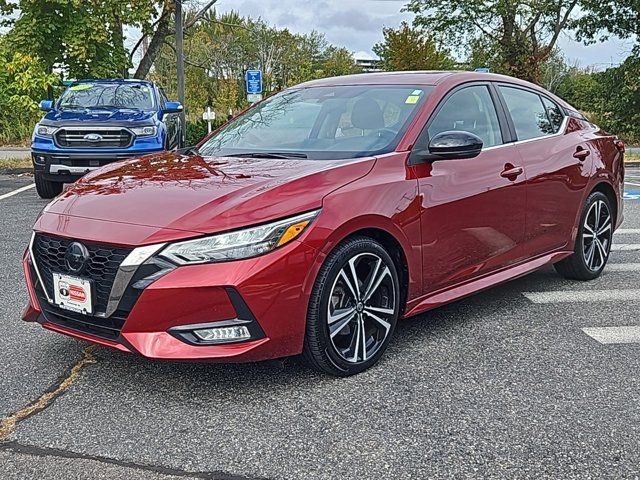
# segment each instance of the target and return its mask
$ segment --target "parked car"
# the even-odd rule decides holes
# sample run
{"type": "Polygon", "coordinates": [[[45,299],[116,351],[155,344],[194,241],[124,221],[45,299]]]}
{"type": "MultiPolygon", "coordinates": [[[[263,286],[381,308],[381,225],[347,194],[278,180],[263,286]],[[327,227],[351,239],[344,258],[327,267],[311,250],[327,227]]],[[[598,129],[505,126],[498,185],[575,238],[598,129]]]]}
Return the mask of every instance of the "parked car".
{"type": "Polygon", "coordinates": [[[609,257],[614,229],[623,222],[623,145],[554,95],[530,83],[499,75],[464,72],[367,74],[319,80],[293,87],[256,105],[192,148],[119,162],[90,173],[50,204],[38,219],[23,263],[31,297],[23,319],[41,323],[45,328],[151,358],[182,360],[250,361],[301,354],[311,366],[333,375],[352,375],[374,365],[387,348],[399,318],[410,317],[553,263],[564,277],[587,281],[600,275],[609,257]],[[308,120],[306,108],[313,119],[294,129],[286,120],[291,113],[308,120]]]}
{"type": "Polygon", "coordinates": [[[64,184],[73,182],[86,173],[109,163],[134,156],[158,152],[181,146],[182,130],[179,114],[183,107],[179,102],[170,102],[160,87],[153,82],[137,80],[84,80],[71,83],[56,103],[50,100],[41,101],[40,107],[47,113],[35,127],[31,147],[37,193],[43,198],[53,198],[61,192],[64,184]]]}

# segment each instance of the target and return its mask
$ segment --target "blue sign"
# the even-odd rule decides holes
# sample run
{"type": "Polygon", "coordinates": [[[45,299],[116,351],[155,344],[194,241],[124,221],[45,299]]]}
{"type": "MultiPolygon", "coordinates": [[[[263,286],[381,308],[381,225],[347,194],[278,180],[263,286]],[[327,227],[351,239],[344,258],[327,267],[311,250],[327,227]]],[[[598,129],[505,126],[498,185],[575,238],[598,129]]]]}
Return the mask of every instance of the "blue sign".
{"type": "Polygon", "coordinates": [[[246,73],[246,90],[247,94],[258,94],[262,93],[263,89],[262,80],[262,72],[259,70],[248,70],[246,73]]]}
{"type": "Polygon", "coordinates": [[[625,191],[624,194],[624,200],[640,200],[640,191],[625,191]]]}
{"type": "Polygon", "coordinates": [[[487,67],[482,67],[480,68],[476,68],[474,71],[478,73],[490,73],[490,69],[487,67]]]}

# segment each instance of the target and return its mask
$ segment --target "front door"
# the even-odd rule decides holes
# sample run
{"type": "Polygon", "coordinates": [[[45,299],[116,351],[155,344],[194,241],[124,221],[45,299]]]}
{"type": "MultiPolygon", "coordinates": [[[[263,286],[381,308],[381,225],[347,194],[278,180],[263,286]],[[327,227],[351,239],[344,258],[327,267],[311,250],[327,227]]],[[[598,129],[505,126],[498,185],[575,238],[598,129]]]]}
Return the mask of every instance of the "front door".
{"type": "Polygon", "coordinates": [[[508,136],[502,110],[498,110],[496,92],[487,84],[474,84],[457,88],[445,98],[423,131],[415,145],[428,144],[428,139],[443,131],[459,130],[471,132],[483,139],[483,151],[475,158],[438,160],[415,165],[423,208],[421,217],[424,291],[431,292],[466,281],[518,262],[523,256],[521,245],[525,230],[526,181],[515,145],[504,143],[508,136]]]}

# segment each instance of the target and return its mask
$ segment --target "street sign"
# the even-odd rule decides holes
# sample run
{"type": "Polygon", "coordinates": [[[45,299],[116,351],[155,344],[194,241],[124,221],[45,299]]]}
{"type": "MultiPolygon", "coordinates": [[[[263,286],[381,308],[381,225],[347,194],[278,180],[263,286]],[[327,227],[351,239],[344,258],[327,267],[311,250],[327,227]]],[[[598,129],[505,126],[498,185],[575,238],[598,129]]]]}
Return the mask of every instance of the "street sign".
{"type": "Polygon", "coordinates": [[[207,111],[203,113],[202,117],[204,121],[208,121],[208,133],[211,133],[212,129],[212,123],[211,123],[216,117],[216,112],[211,110],[211,107],[207,107],[207,111]]]}
{"type": "Polygon", "coordinates": [[[263,97],[262,94],[258,93],[259,94],[247,94],[247,100],[248,102],[253,104],[254,103],[261,101],[263,97]]]}
{"type": "Polygon", "coordinates": [[[246,90],[247,94],[261,94],[263,90],[262,79],[262,72],[259,70],[247,70],[246,73],[246,90]]]}
{"type": "Polygon", "coordinates": [[[490,73],[490,69],[487,67],[482,67],[480,68],[476,68],[474,71],[478,73],[490,73]]]}
{"type": "Polygon", "coordinates": [[[208,110],[202,114],[202,119],[205,121],[209,121],[214,120],[216,119],[216,115],[215,111],[211,111],[209,106],[208,109],[208,110]]]}

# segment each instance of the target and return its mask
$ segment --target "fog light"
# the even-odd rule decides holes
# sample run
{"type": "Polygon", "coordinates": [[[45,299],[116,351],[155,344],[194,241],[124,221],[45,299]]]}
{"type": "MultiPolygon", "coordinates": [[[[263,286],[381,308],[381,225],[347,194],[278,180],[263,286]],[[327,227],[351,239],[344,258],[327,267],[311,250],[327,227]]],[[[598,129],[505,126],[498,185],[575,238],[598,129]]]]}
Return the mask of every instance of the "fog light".
{"type": "Polygon", "coordinates": [[[220,343],[235,341],[245,340],[250,338],[251,336],[246,326],[233,326],[231,327],[223,327],[194,330],[193,332],[200,340],[208,342],[222,342],[220,343]]]}
{"type": "Polygon", "coordinates": [[[46,159],[45,157],[40,155],[36,155],[35,158],[36,163],[40,164],[44,164],[46,163],[46,159]]]}

